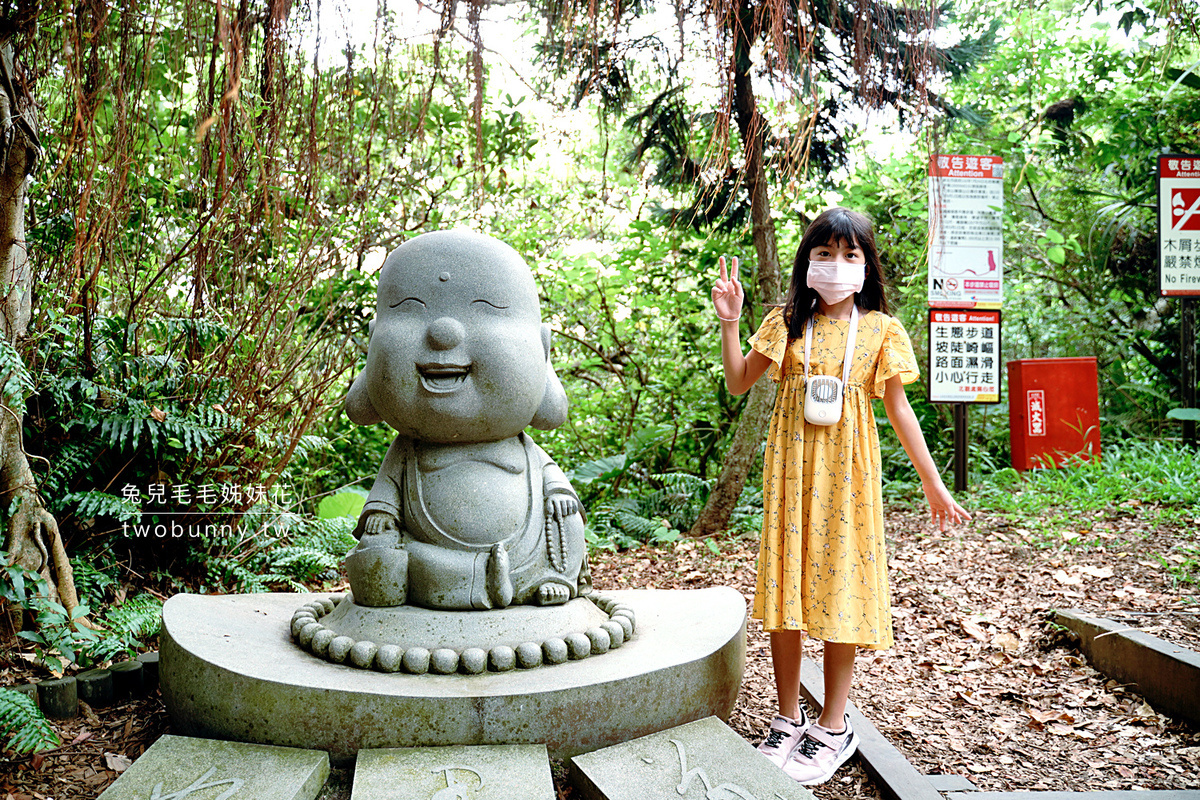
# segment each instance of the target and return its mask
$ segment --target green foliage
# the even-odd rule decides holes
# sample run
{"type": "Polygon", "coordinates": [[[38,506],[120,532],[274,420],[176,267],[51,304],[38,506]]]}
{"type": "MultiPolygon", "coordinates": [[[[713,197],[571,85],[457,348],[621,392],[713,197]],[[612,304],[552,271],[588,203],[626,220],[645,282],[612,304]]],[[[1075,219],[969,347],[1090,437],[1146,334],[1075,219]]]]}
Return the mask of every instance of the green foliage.
{"type": "MultiPolygon", "coordinates": [[[[719,336],[708,295],[719,254],[744,249],[745,242],[714,237],[700,239],[690,232],[636,221],[624,245],[610,253],[563,256],[553,265],[537,266],[536,274],[548,301],[545,315],[556,330],[554,357],[572,406],[566,426],[536,436],[549,453],[571,453],[573,462],[566,463],[585,484],[609,472],[619,485],[630,461],[644,461],[649,472],[685,471],[706,478],[716,461],[721,440],[731,432],[744,399],[728,395],[720,373],[719,336]]],[[[756,307],[746,315],[751,321],[761,313],[756,307]]]]}
{"type": "Polygon", "coordinates": [[[79,601],[93,608],[99,608],[105,604],[107,597],[120,586],[117,578],[118,568],[116,563],[104,554],[89,552],[88,557],[72,556],[70,562],[73,573],[73,577],[79,601]]]}
{"type": "Polygon", "coordinates": [[[73,510],[73,514],[80,519],[85,519],[102,516],[121,521],[137,520],[141,516],[139,507],[128,501],[103,492],[95,491],[84,492],[75,492],[57,497],[54,507],[58,509],[68,508],[73,510]]]}
{"type": "MultiPolygon", "coordinates": [[[[1127,40],[1113,34],[1113,10],[1081,2],[1028,8],[1020,14],[1008,14],[995,56],[950,92],[955,98],[975,98],[989,117],[986,127],[950,129],[939,146],[943,152],[990,152],[1004,156],[1006,164],[1005,278],[1006,290],[1004,344],[1006,358],[1095,355],[1100,365],[1102,412],[1106,435],[1165,433],[1172,396],[1177,396],[1180,359],[1178,300],[1160,296],[1158,287],[1156,198],[1157,157],[1164,153],[1195,152],[1200,146],[1200,91],[1195,83],[1178,79],[1194,66],[1197,41],[1195,7],[1176,4],[1161,6],[1125,3],[1121,26],[1130,34],[1127,40]]],[[[998,4],[981,3],[971,8],[977,27],[1003,8],[998,4]]]]}
{"type": "Polygon", "coordinates": [[[981,507],[1035,517],[1059,508],[1081,513],[1115,508],[1132,498],[1142,504],[1156,504],[1170,508],[1189,508],[1200,506],[1200,483],[1195,479],[1200,473],[1200,451],[1180,444],[1128,440],[1105,445],[1100,460],[1080,460],[1060,469],[1052,467],[1020,473],[1010,469],[997,471],[994,478],[980,487],[976,500],[981,507]]]}
{"type": "Polygon", "coordinates": [[[246,451],[245,422],[220,410],[220,403],[230,401],[221,383],[205,386],[198,364],[192,365],[172,346],[185,334],[196,334],[198,342],[209,344],[226,340],[232,332],[213,326],[195,326],[171,319],[155,319],[135,327],[117,318],[98,318],[89,334],[95,363],[89,366],[82,356],[83,333],[76,318],[64,317],[55,326],[56,336],[43,337],[37,352],[42,369],[32,443],[52,459],[39,487],[56,515],[84,520],[101,516],[120,521],[138,520],[139,506],[116,493],[126,484],[142,487],[161,480],[163,472],[195,485],[214,478],[212,468],[229,457],[216,451],[218,444],[246,451]],[[151,338],[157,332],[165,338],[151,338]]]}
{"type": "MultiPolygon", "coordinates": [[[[713,483],[690,474],[677,472],[647,475],[636,483],[638,488],[615,495],[611,494],[589,506],[585,533],[590,549],[624,549],[645,544],[665,544],[675,542],[691,527],[704,505],[713,483]]],[[[731,517],[729,531],[737,533],[759,533],[762,522],[762,498],[760,489],[748,485],[731,517]]]]}
{"type": "Polygon", "coordinates": [[[69,613],[61,604],[50,599],[49,587],[41,576],[15,564],[10,564],[8,554],[0,550],[0,563],[4,564],[0,589],[0,598],[16,607],[28,610],[34,618],[36,629],[18,631],[17,636],[28,642],[40,662],[49,669],[60,674],[71,664],[86,664],[88,660],[88,648],[99,640],[97,633],[79,624],[78,620],[90,614],[89,608],[82,603],[69,613]]]}
{"type": "Polygon", "coordinates": [[[133,656],[143,647],[146,640],[158,636],[161,628],[161,617],[162,601],[148,593],[141,593],[118,605],[113,605],[105,610],[101,624],[104,630],[97,642],[88,649],[89,655],[97,661],[111,660],[120,655],[133,656]]]}
{"type": "Polygon", "coordinates": [[[324,519],[305,517],[261,503],[247,511],[231,540],[227,535],[203,534],[191,557],[193,563],[203,572],[204,580],[201,590],[216,592],[263,592],[284,588],[297,591],[309,591],[313,586],[336,577],[345,554],[356,544],[352,534],[357,520],[343,515],[324,519]]]}
{"type": "Polygon", "coordinates": [[[357,520],[361,513],[368,495],[360,489],[350,488],[325,497],[319,503],[317,509],[317,518],[323,520],[333,519],[345,517],[357,520]]]}
{"type": "MultiPolygon", "coordinates": [[[[41,576],[15,565],[6,566],[0,586],[0,598],[32,613],[36,629],[19,631],[17,636],[30,644],[40,663],[58,674],[74,665],[84,667],[107,661],[120,654],[134,655],[144,647],[144,641],[158,635],[161,619],[161,601],[147,593],[139,594],[125,602],[108,606],[98,621],[100,630],[84,627],[78,621],[91,613],[90,608],[104,604],[107,589],[117,585],[111,574],[116,566],[104,570],[92,568],[91,561],[76,558],[72,562],[81,602],[69,615],[62,604],[48,600],[48,586],[41,576]]],[[[7,560],[7,554],[0,550],[0,560],[7,560]]]]}
{"type": "Polygon", "coordinates": [[[61,743],[57,734],[44,717],[32,699],[19,692],[8,689],[0,688],[0,742],[7,742],[6,747],[18,754],[32,753],[57,747],[61,743]]]}
{"type": "MultiPolygon", "coordinates": [[[[393,435],[385,426],[353,426],[336,408],[373,312],[375,267],[391,247],[424,230],[466,225],[508,241],[534,266],[545,318],[556,331],[553,359],[572,403],[567,425],[534,436],[567,469],[588,508],[588,542],[601,548],[674,541],[696,516],[744,403],[722,386],[718,329],[708,298],[718,256],[741,254],[747,299],[743,338],[765,313],[756,283],[741,164],[708,159],[719,98],[698,101],[668,42],[621,38],[605,49],[559,50],[607,100],[644,108],[621,130],[577,95],[578,109],[485,92],[476,115],[468,54],[448,36],[439,45],[398,43],[377,52],[352,42],[336,65],[263,44],[271,23],[239,48],[213,46],[215,6],[130,3],[117,15],[67,18],[58,6],[45,7],[35,63],[54,63],[64,51],[94,54],[59,71],[33,71],[44,107],[46,166],[30,196],[30,251],[39,272],[30,339],[0,347],[2,392],[9,403],[29,402],[25,430],[41,491],[86,559],[74,559],[85,609],[106,606],[119,588],[115,561],[93,558],[102,534],[154,514],[123,487],[269,484],[278,478],[321,500],[316,518],[247,501],[176,503],[196,525],[244,516],[239,525],[207,527],[189,557],[203,591],[309,588],[330,578],[348,548],[361,494],[339,487],[373,476],[393,435]],[[243,81],[232,96],[224,84],[235,51],[243,81]]],[[[1141,445],[1110,445],[1114,431],[1160,432],[1174,418],[1177,305],[1154,292],[1150,175],[1155,153],[1196,147],[1200,108],[1185,26],[1168,27],[1147,8],[1126,21],[1144,35],[1136,52],[1076,22],[1092,4],[1021,8],[985,2],[959,22],[972,34],[946,53],[945,70],[964,84],[945,88],[941,101],[983,113],[937,132],[936,147],[1000,153],[1007,162],[1005,358],[1094,354],[1100,359],[1106,448],[1103,463],[1018,477],[1008,469],[1005,408],[973,409],[971,464],[985,485],[981,502],[1016,512],[1062,493],[1076,509],[1118,502],[1121,490],[1147,492],[1174,507],[1189,501],[1184,457],[1139,455],[1141,445]],[[1137,479],[1113,479],[1100,470],[1124,459],[1137,479]],[[994,31],[1000,44],[983,69],[970,73],[994,31]]],[[[867,156],[880,148],[851,129],[848,99],[872,87],[837,69],[845,93],[786,56],[755,67],[813,89],[814,103],[761,104],[769,133],[766,154],[782,261],[788,261],[807,213],[838,201],[873,214],[904,322],[923,361],[926,226],[924,148],[916,145],[881,163],[867,156]],[[809,150],[794,132],[809,118],[816,136],[809,150]],[[797,167],[838,165],[848,157],[854,173],[797,167]]],[[[60,664],[136,647],[149,633],[154,601],[142,594],[98,617],[110,630],[91,639],[59,610],[38,602],[31,576],[8,574],[5,597],[22,597],[47,625],[33,645],[60,664]]],[[[920,498],[919,484],[892,431],[882,424],[887,499],[920,498]]],[[[916,385],[909,397],[940,465],[949,462],[949,409],[927,403],[916,385]]],[[[753,474],[730,523],[733,530],[758,532],[762,499],[753,474]]],[[[728,115],[718,143],[717,151],[737,150],[737,130],[728,115]]],[[[860,26],[848,24],[813,45],[825,49],[860,26]]],[[[303,28],[312,9],[297,7],[292,22],[303,28]]],[[[823,5],[821,24],[847,11],[823,5]]],[[[901,92],[900,103],[923,100],[922,92],[901,92]]]]}
{"type": "Polygon", "coordinates": [[[1200,542],[1194,541],[1190,543],[1180,543],[1173,548],[1174,552],[1166,554],[1157,553],[1156,555],[1162,565],[1177,583],[1189,584],[1195,586],[1200,585],[1200,542]]]}
{"type": "Polygon", "coordinates": [[[23,404],[27,396],[33,392],[34,386],[33,378],[29,372],[21,355],[7,339],[0,337],[0,396],[5,404],[16,408],[23,404]]]}

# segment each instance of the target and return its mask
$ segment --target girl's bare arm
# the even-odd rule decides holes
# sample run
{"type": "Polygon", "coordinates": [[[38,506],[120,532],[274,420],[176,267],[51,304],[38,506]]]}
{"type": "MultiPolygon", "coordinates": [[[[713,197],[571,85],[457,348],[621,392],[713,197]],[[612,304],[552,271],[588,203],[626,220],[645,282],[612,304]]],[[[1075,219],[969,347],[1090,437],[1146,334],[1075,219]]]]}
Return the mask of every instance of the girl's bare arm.
{"type": "Polygon", "coordinates": [[[923,490],[929,503],[934,522],[938,524],[940,530],[945,531],[948,525],[970,520],[971,516],[954,500],[945,485],[930,454],[918,421],[907,399],[902,381],[898,375],[887,379],[885,386],[884,403],[888,418],[896,432],[901,443],[921,478],[923,490]]]}
{"type": "Polygon", "coordinates": [[[722,360],[727,389],[734,395],[740,395],[747,391],[766,370],[771,362],[766,356],[752,349],[748,355],[743,355],[740,340],[739,321],[744,295],[738,276],[738,257],[732,258],[732,274],[727,273],[724,256],[719,261],[719,277],[712,291],[713,302],[720,321],[722,344],[722,360]]]}

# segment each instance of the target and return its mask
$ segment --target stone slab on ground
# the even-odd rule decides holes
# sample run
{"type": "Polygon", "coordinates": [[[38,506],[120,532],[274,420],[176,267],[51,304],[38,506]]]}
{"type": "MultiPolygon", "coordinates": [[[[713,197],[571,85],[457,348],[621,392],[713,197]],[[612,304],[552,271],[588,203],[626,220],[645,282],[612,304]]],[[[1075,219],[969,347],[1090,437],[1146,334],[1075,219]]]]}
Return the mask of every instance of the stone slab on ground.
{"type": "Polygon", "coordinates": [[[100,796],[100,800],[145,800],[152,797],[182,797],[229,800],[315,800],[329,775],[328,753],[318,751],[164,735],[149,748],[100,796]]]}
{"type": "Polygon", "coordinates": [[[1110,620],[1077,610],[1056,611],[1056,621],[1079,635],[1082,649],[1091,664],[1099,671],[1122,684],[1131,684],[1152,706],[1166,714],[1187,719],[1200,725],[1200,653],[1110,620]]]}
{"type": "Polygon", "coordinates": [[[978,791],[978,787],[973,784],[967,777],[955,774],[934,774],[926,776],[933,787],[940,792],[945,793],[952,792],[974,792],[978,791]]]}
{"type": "Polygon", "coordinates": [[[556,796],[550,769],[548,752],[544,745],[491,745],[366,749],[358,752],[350,800],[392,800],[396,798],[411,798],[415,800],[438,797],[468,797],[472,800],[555,800],[556,796]]]}
{"type": "Polygon", "coordinates": [[[1200,800],[1200,790],[1115,790],[1109,791],[1064,792],[1054,791],[973,792],[967,793],[951,792],[946,795],[946,800],[1200,800]]]}
{"type": "MultiPolygon", "coordinates": [[[[852,703],[847,703],[847,711],[851,724],[860,740],[855,756],[879,789],[882,796],[891,800],[942,800],[942,795],[929,779],[912,765],[852,703]]],[[[817,712],[823,707],[824,680],[822,671],[810,658],[802,661],[801,678],[801,693],[817,712]]]]}
{"type": "Polygon", "coordinates": [[[569,778],[574,788],[584,800],[646,800],[650,798],[745,798],[751,800],[812,800],[813,794],[790,778],[716,717],[711,717],[573,758],[569,765],[569,778]]]}
{"type": "Polygon", "coordinates": [[[297,608],[326,594],[177,595],[164,604],[159,681],[174,731],[179,734],[325,750],[337,764],[349,763],[361,749],[447,745],[546,744],[552,757],[565,758],[713,715],[727,719],[735,704],[745,664],[745,597],[730,587],[693,590],[623,590],[603,593],[634,610],[638,624],[633,639],[602,655],[535,669],[473,675],[382,673],[324,661],[299,648],[291,639],[291,617],[297,608]]]}

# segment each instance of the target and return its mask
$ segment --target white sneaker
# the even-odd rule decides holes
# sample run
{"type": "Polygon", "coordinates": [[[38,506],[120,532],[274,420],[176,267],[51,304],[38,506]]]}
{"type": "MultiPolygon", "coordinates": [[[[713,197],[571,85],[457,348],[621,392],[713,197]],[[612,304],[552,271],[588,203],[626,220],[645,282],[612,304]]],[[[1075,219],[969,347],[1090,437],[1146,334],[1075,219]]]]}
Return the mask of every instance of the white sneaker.
{"type": "Polygon", "coordinates": [[[783,767],[800,743],[811,724],[803,707],[801,707],[799,720],[793,720],[778,714],[770,724],[767,736],[756,748],[778,767],[783,767]]]}
{"type": "Polygon", "coordinates": [[[847,715],[844,732],[834,733],[814,724],[809,726],[803,738],[783,768],[785,773],[802,785],[815,785],[825,783],[857,750],[858,738],[852,729],[847,715]]]}

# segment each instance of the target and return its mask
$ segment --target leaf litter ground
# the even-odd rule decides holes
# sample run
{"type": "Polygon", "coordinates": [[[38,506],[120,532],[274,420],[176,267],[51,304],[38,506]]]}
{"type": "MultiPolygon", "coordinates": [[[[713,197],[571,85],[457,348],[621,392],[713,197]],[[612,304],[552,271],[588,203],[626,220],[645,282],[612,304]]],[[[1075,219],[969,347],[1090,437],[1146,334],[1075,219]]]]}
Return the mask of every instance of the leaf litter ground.
{"type": "MultiPolygon", "coordinates": [[[[1073,518],[1069,529],[1055,535],[1060,547],[1034,546],[1034,537],[998,516],[982,512],[970,526],[944,534],[932,532],[924,516],[899,510],[888,514],[889,560],[897,644],[891,651],[861,651],[852,698],[865,715],[921,772],[965,775],[982,790],[1006,791],[1200,788],[1200,729],[1159,715],[1138,695],[1092,669],[1064,635],[1046,622],[1052,609],[1074,608],[1122,620],[1137,619],[1139,628],[1177,644],[1198,650],[1196,586],[1178,585],[1154,553],[1166,554],[1192,537],[1190,525],[1142,524],[1150,508],[1087,519],[1073,518]]],[[[686,542],[673,548],[598,554],[592,561],[598,588],[696,588],[724,583],[752,597],[757,541],[728,540],[717,557],[702,543],[686,542]]],[[[768,643],[755,620],[748,624],[748,658],[743,688],[729,724],[749,741],[759,741],[775,709],[768,643]]],[[[857,767],[844,770],[813,793],[823,799],[879,796],[857,767]]],[[[820,643],[808,642],[805,656],[820,659],[820,643]]]]}
{"type": "MultiPolygon", "coordinates": [[[[998,516],[981,512],[970,526],[944,535],[931,531],[924,517],[900,510],[888,514],[890,568],[897,643],[892,650],[860,656],[853,700],[891,742],[923,773],[963,774],[985,791],[1200,788],[1200,729],[1156,714],[1141,697],[1091,669],[1064,635],[1045,623],[1051,609],[1075,608],[1130,624],[1174,643],[1200,651],[1200,620],[1195,585],[1177,585],[1168,566],[1178,543],[1192,541],[1194,523],[1147,524],[1152,509],[1137,508],[1087,519],[1075,517],[1053,536],[1056,547],[998,516]]],[[[158,696],[105,709],[88,709],[76,720],[54,723],[65,746],[40,756],[0,755],[0,800],[87,800],[95,797],[169,727],[158,696]]],[[[751,598],[757,543],[752,538],[721,539],[719,556],[698,542],[593,554],[593,575],[598,589],[733,586],[751,598]]],[[[739,734],[756,743],[774,712],[774,694],[766,638],[753,620],[749,623],[745,681],[730,724],[739,734]]],[[[822,799],[878,798],[880,792],[853,761],[814,794],[822,799]]],[[[337,769],[321,800],[348,798],[350,775],[337,769]]],[[[34,676],[10,661],[4,683],[19,683],[34,676]]],[[[560,763],[554,766],[560,799],[573,798],[560,763]]],[[[819,658],[819,643],[808,643],[805,656],[819,658]]]]}

